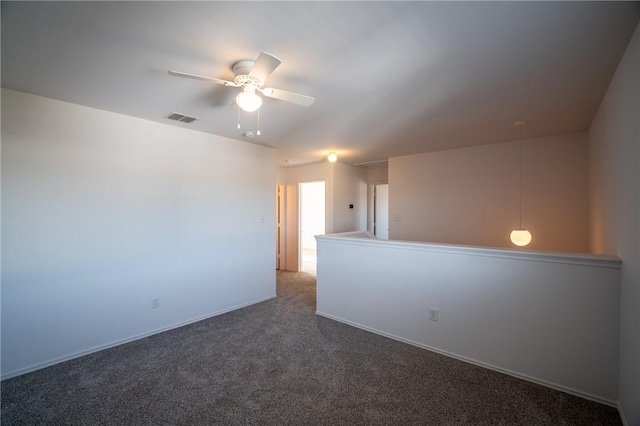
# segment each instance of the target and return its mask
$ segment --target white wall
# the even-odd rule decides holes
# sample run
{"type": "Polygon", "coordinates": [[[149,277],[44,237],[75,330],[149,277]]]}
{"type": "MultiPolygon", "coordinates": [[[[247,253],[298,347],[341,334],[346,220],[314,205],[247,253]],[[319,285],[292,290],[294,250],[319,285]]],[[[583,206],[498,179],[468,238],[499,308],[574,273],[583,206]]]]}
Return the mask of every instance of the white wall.
{"type": "Polygon", "coordinates": [[[3,89],[2,98],[2,370],[3,378],[275,296],[275,153],[273,149],[3,89]],[[151,310],[151,298],[160,297],[160,308],[151,310]]]}
{"type": "Polygon", "coordinates": [[[366,170],[341,163],[331,163],[324,161],[323,162],[300,166],[283,168],[286,182],[286,256],[286,264],[285,269],[294,271],[298,270],[299,218],[298,207],[299,201],[298,186],[300,182],[307,182],[324,180],[326,192],[325,205],[326,233],[362,230],[366,230],[367,201],[366,184],[366,170]],[[353,204],[354,208],[350,209],[348,204],[353,204]]]}
{"type": "Polygon", "coordinates": [[[620,382],[620,402],[621,412],[629,425],[640,425],[640,195],[640,25],[634,35],[605,95],[589,131],[590,237],[591,250],[596,253],[610,253],[622,258],[620,301],[621,305],[620,382]]]}
{"type": "Polygon", "coordinates": [[[277,167],[276,178],[277,183],[284,184],[286,181],[286,169],[279,167],[277,167]]]}
{"type": "MultiPolygon", "coordinates": [[[[519,226],[519,141],[509,142],[399,157],[389,159],[390,218],[390,239],[514,248],[509,239],[509,232],[519,226]]],[[[533,241],[526,249],[556,251],[587,252],[587,134],[571,134],[523,141],[522,196],[522,225],[533,233],[533,241]]]]}
{"type": "Polygon", "coordinates": [[[618,372],[619,259],[573,254],[562,256],[538,252],[456,246],[325,236],[318,239],[317,313],[403,341],[594,399],[612,404],[617,400],[618,372]],[[429,307],[438,308],[438,322],[429,320],[429,307]]]}

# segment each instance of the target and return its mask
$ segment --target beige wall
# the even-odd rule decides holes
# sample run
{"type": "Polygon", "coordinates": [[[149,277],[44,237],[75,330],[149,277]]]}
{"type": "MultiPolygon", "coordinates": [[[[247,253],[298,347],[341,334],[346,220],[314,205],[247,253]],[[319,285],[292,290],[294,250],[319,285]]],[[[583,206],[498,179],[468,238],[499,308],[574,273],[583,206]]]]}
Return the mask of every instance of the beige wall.
{"type": "Polygon", "coordinates": [[[590,243],[592,252],[614,254],[622,258],[620,289],[620,385],[619,390],[620,410],[629,425],[640,425],[640,195],[640,25],[635,33],[603,99],[589,132],[590,222],[590,243]]]}
{"type": "Polygon", "coordinates": [[[364,169],[340,163],[333,164],[334,172],[334,191],[333,232],[342,232],[366,230],[367,204],[367,171],[364,169]],[[353,208],[348,207],[353,204],[353,208]]]}
{"type": "Polygon", "coordinates": [[[367,174],[367,180],[369,184],[386,183],[388,180],[388,167],[380,167],[378,168],[372,168],[368,169],[367,174]]]}
{"type": "MultiPolygon", "coordinates": [[[[390,206],[390,239],[515,248],[509,240],[509,231],[519,226],[519,141],[391,158],[389,164],[390,206]]],[[[586,134],[572,134],[522,141],[522,225],[533,233],[533,241],[526,249],[556,251],[587,252],[587,175],[586,134]]]]}

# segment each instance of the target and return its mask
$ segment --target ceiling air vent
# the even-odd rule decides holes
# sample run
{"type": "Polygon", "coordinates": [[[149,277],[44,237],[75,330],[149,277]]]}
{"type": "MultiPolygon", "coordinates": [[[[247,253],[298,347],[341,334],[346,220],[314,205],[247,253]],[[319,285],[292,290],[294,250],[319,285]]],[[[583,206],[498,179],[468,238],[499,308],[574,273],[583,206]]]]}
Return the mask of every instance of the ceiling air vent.
{"type": "Polygon", "coordinates": [[[194,117],[189,116],[182,114],[173,112],[165,118],[169,118],[168,119],[182,122],[186,123],[190,123],[196,120],[198,120],[194,117]]]}

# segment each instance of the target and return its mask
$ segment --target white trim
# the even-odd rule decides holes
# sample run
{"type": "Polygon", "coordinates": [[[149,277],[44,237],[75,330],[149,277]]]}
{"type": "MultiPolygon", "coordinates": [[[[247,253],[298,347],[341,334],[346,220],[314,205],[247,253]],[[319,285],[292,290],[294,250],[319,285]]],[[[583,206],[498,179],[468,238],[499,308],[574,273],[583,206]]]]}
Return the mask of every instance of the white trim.
{"type": "Polygon", "coordinates": [[[357,167],[362,167],[367,169],[378,168],[383,168],[388,167],[388,159],[384,159],[382,160],[378,160],[363,162],[352,164],[357,167]]]}
{"type": "Polygon", "coordinates": [[[115,341],[107,344],[101,345],[48,361],[10,372],[2,375],[0,380],[3,380],[18,376],[45,368],[57,364],[124,344],[181,327],[204,320],[236,310],[266,301],[277,297],[275,294],[270,296],[218,311],[178,323],[120,340],[115,341]]]}
{"type": "Polygon", "coordinates": [[[363,232],[347,232],[317,236],[316,239],[327,243],[356,245],[392,247],[398,249],[431,252],[436,252],[463,255],[469,255],[544,262],[571,264],[604,268],[620,269],[622,261],[618,256],[560,252],[547,252],[473,246],[390,240],[377,240],[375,236],[363,235],[363,232]]]}
{"type": "MultiPolygon", "coordinates": [[[[530,376],[499,367],[446,351],[385,332],[321,312],[316,310],[316,315],[340,322],[357,328],[417,347],[465,362],[502,373],[514,377],[567,393],[616,408],[621,412],[619,402],[606,399],[590,394],[530,376]]],[[[624,423],[624,418],[621,414],[624,423]]]]}

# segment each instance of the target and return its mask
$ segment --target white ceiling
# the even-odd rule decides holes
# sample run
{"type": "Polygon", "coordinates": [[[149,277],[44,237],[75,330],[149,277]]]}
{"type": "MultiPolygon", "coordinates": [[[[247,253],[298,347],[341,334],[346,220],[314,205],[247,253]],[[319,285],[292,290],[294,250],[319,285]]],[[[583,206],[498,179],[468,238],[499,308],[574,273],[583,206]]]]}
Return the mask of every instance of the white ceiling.
{"type": "Polygon", "coordinates": [[[617,65],[640,18],[640,2],[15,2],[2,1],[2,87],[242,140],[242,131],[257,129],[256,114],[241,114],[242,130],[236,128],[238,112],[229,108],[237,89],[167,75],[169,69],[232,80],[231,65],[240,59],[255,59],[262,50],[280,57],[282,63],[265,85],[316,97],[316,103],[307,108],[266,98],[261,111],[260,135],[249,141],[278,148],[279,166],[319,161],[330,151],[337,151],[341,161],[350,164],[383,160],[393,156],[518,139],[587,130],[617,65]],[[174,111],[200,118],[192,124],[176,123],[165,118],[174,111]],[[512,124],[523,119],[529,123],[520,129],[512,124]]]}

